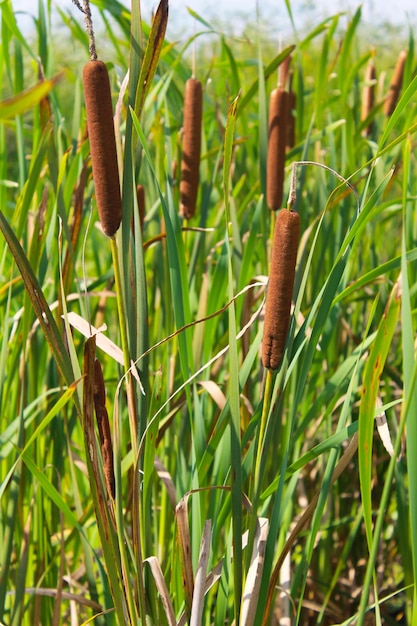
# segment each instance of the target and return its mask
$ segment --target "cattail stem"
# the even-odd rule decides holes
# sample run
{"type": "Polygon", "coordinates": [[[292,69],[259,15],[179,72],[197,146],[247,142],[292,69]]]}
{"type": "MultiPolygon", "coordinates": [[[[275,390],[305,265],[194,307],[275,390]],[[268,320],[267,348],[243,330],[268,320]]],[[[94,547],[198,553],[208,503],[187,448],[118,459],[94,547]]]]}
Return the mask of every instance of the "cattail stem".
{"type": "MultiPolygon", "coordinates": [[[[110,241],[112,256],[114,272],[118,311],[118,319],[121,336],[122,352],[123,350],[125,372],[129,371],[131,365],[126,322],[127,318],[120,268],[118,249],[115,238],[111,238],[110,241]]],[[[137,411],[133,385],[130,374],[127,378],[127,388],[128,408],[132,449],[136,454],[137,446],[137,411]]]]}
{"type": "MultiPolygon", "coordinates": [[[[251,498],[252,504],[252,513],[250,517],[248,533],[248,547],[247,554],[249,559],[252,551],[258,516],[257,513],[261,491],[261,482],[263,462],[262,456],[264,450],[265,436],[266,428],[270,411],[272,398],[274,374],[273,370],[266,370],[263,398],[262,412],[258,436],[255,463],[253,467],[253,485],[251,498]]],[[[249,561],[248,559],[247,566],[249,566],[249,561]]]]}
{"type": "Polygon", "coordinates": [[[264,440],[267,422],[270,410],[272,397],[273,385],[273,370],[267,368],[266,372],[263,403],[261,419],[259,432],[255,465],[254,472],[254,492],[256,500],[259,496],[260,492],[260,474],[262,462],[262,453],[264,446],[264,440]]]}

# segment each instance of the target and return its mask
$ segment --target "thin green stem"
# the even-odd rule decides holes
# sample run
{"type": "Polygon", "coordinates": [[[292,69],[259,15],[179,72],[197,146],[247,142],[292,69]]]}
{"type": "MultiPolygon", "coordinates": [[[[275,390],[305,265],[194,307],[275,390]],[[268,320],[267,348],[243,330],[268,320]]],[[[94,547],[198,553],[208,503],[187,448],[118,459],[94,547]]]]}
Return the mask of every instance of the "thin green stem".
{"type": "MultiPolygon", "coordinates": [[[[131,441],[132,448],[136,455],[138,445],[137,438],[137,418],[136,401],[132,377],[129,371],[131,362],[128,342],[128,338],[126,322],[127,318],[120,267],[118,249],[116,238],[114,237],[110,239],[115,281],[119,322],[121,337],[122,349],[124,357],[124,367],[127,374],[126,379],[128,407],[131,441]]],[[[142,572],[142,553],[140,541],[140,507],[139,488],[137,480],[134,480],[133,489],[132,516],[132,520],[134,531],[134,540],[135,552],[137,560],[137,593],[139,602],[140,614],[146,624],[146,614],[144,594],[144,584],[142,572]]],[[[123,526],[123,516],[120,515],[121,511],[119,507],[117,508],[119,532],[123,526]]],[[[123,542],[123,537],[119,538],[123,542]]]]}
{"type": "Polygon", "coordinates": [[[264,401],[262,411],[257,448],[254,479],[254,499],[258,500],[260,489],[260,482],[262,455],[264,444],[264,440],[267,422],[271,406],[273,385],[273,370],[267,368],[266,373],[264,395],[264,401]]]}
{"type": "MultiPolygon", "coordinates": [[[[126,322],[127,317],[126,313],[125,302],[123,291],[123,285],[121,276],[118,249],[116,238],[112,237],[110,240],[113,263],[119,322],[119,326],[120,330],[125,372],[129,371],[131,363],[126,322]]],[[[126,378],[130,427],[131,441],[133,450],[137,451],[137,418],[136,405],[132,382],[131,374],[129,373],[126,378]]]]}

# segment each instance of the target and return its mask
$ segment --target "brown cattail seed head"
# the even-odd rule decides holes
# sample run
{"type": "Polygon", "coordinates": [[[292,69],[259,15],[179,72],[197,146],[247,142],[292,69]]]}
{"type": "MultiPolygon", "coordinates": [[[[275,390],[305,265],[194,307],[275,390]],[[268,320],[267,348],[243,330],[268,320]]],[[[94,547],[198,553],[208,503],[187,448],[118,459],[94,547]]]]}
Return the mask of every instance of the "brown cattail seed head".
{"type": "MultiPolygon", "coordinates": [[[[368,65],[365,77],[365,85],[363,91],[362,103],[361,116],[361,120],[364,121],[368,118],[374,106],[375,85],[376,75],[376,71],[375,66],[372,59],[368,65]]],[[[372,128],[372,124],[370,124],[363,130],[363,135],[366,136],[371,132],[372,128]]]]}
{"type": "Polygon", "coordinates": [[[277,210],[281,208],[282,204],[284,181],[285,155],[285,151],[287,140],[288,114],[289,106],[289,96],[288,92],[281,88],[276,88],[271,93],[269,107],[268,146],[267,169],[267,204],[271,210],[277,210]]]}
{"type": "Polygon", "coordinates": [[[407,56],[407,51],[404,50],[400,52],[398,57],[390,87],[390,88],[384,107],[384,112],[386,116],[391,116],[397,104],[402,86],[405,64],[407,56]]]}
{"type": "Polygon", "coordinates": [[[110,85],[107,69],[103,61],[90,61],[84,66],[83,79],[87,120],[93,175],[97,205],[101,225],[105,234],[110,237],[114,236],[120,225],[122,213],[119,176],[110,85]]]}
{"type": "Polygon", "coordinates": [[[262,360],[264,367],[275,370],[280,367],[286,341],[289,325],[297,255],[297,251],[300,233],[300,218],[298,213],[283,208],[278,214],[275,226],[270,275],[266,303],[264,329],[262,345],[262,360]]]}
{"type": "Polygon", "coordinates": [[[202,85],[197,79],[191,78],[185,84],[184,107],[183,144],[181,168],[180,195],[180,213],[184,218],[189,219],[194,215],[195,211],[199,180],[199,174],[201,143],[202,99],[202,85]]]}

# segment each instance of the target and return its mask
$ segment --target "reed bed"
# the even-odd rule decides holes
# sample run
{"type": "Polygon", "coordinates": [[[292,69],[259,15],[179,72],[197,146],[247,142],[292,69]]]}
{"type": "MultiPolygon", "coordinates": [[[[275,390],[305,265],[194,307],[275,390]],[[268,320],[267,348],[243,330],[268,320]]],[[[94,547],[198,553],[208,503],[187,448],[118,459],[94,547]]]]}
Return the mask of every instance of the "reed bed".
{"type": "Polygon", "coordinates": [[[237,38],[194,12],[196,34],[173,43],[165,37],[170,3],[162,0],[149,24],[136,1],[130,10],[113,0],[92,2],[95,40],[81,13],[59,9],[60,29],[52,19],[50,2],[38,2],[32,36],[23,36],[17,20],[18,3],[2,2],[0,146],[0,623],[16,626],[96,623],[104,625],[281,625],[415,624],[417,601],[417,469],[415,321],[416,301],[416,90],[414,42],[392,35],[389,56],[371,32],[365,37],[360,7],[352,15],[332,14],[306,32],[299,27],[277,54],[277,41],[249,25],[237,38]],[[296,139],[289,141],[291,120],[287,113],[278,138],[270,125],[269,94],[291,101],[296,139]],[[385,115],[387,85],[396,84],[396,106],[385,115]],[[401,82],[393,69],[400,51],[407,49],[401,82]],[[373,94],[362,113],[363,90],[376,86],[373,94]],[[196,65],[201,83],[190,79],[196,65]]]}

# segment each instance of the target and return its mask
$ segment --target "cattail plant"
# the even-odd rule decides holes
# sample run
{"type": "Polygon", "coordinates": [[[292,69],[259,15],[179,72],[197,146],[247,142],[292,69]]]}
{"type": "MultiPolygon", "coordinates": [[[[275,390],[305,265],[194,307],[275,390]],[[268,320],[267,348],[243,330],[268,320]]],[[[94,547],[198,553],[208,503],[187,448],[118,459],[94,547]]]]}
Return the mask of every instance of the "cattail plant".
{"type": "Polygon", "coordinates": [[[271,92],[269,106],[268,145],[267,168],[267,204],[271,210],[277,210],[281,208],[282,204],[284,181],[285,155],[285,150],[287,139],[288,116],[289,104],[289,93],[281,87],[278,87],[271,92]]]}
{"type": "Polygon", "coordinates": [[[407,56],[407,51],[403,50],[399,54],[396,65],[394,71],[392,80],[390,86],[389,92],[386,99],[384,107],[384,112],[386,116],[391,116],[397,104],[402,86],[405,64],[407,56]]]}
{"type": "Polygon", "coordinates": [[[185,84],[184,107],[183,140],[181,170],[180,191],[180,214],[186,219],[192,218],[195,213],[197,196],[199,181],[199,174],[201,143],[202,99],[202,87],[201,82],[194,78],[190,78],[185,84]]]}
{"type": "Polygon", "coordinates": [[[90,141],[90,148],[97,206],[101,225],[105,234],[110,237],[114,236],[120,225],[122,213],[119,176],[110,85],[108,72],[105,64],[101,60],[92,59],[84,66],[83,77],[88,132],[90,141]]]}
{"type": "Polygon", "coordinates": [[[115,481],[113,459],[113,451],[108,413],[105,404],[106,396],[104,380],[101,365],[97,358],[94,362],[94,405],[100,441],[103,464],[103,470],[107,492],[109,497],[115,498],[115,481]]]}
{"type": "Polygon", "coordinates": [[[262,362],[265,368],[273,370],[278,369],[281,363],[289,327],[291,306],[293,291],[298,244],[300,232],[300,218],[298,213],[287,209],[282,209],[277,216],[275,227],[270,274],[266,304],[264,330],[262,345],[262,362]]]}
{"type": "MultiPolygon", "coordinates": [[[[362,99],[361,118],[363,123],[369,116],[374,106],[376,71],[373,59],[372,58],[368,65],[365,77],[365,82],[362,99]]],[[[363,131],[363,136],[368,136],[372,130],[372,123],[369,123],[363,131]]]]}

